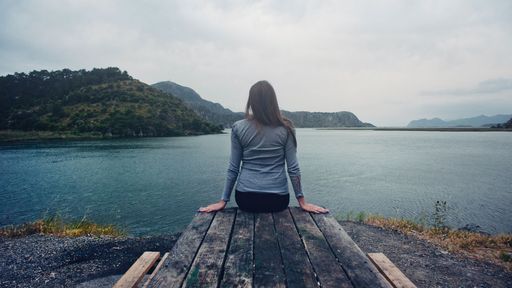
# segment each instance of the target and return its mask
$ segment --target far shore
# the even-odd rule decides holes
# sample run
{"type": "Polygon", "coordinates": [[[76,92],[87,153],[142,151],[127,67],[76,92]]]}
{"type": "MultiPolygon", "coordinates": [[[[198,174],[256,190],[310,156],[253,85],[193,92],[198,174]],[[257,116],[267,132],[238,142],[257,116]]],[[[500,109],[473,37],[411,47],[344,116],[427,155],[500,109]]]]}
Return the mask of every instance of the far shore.
{"type": "Polygon", "coordinates": [[[434,128],[436,127],[428,128],[419,128],[397,127],[328,127],[324,128],[315,128],[318,130],[359,130],[382,131],[416,131],[439,132],[512,132],[512,129],[498,128],[486,128],[464,127],[444,127],[434,128]]]}
{"type": "Polygon", "coordinates": [[[102,135],[101,133],[76,133],[72,132],[42,131],[30,131],[8,130],[0,130],[0,142],[16,142],[20,141],[41,140],[86,140],[109,139],[116,138],[111,136],[110,137],[102,135]]]}
{"type": "MultiPolygon", "coordinates": [[[[0,130],[0,143],[5,143],[27,141],[58,140],[103,140],[114,139],[137,138],[147,138],[151,136],[135,136],[131,137],[112,135],[107,135],[97,132],[82,132],[84,133],[68,131],[31,131],[9,130],[0,130]]],[[[394,127],[307,127],[318,130],[339,130],[362,131],[415,131],[438,132],[512,132],[512,129],[498,128],[470,128],[472,127],[420,128],[394,127]]],[[[197,136],[202,134],[194,135],[186,135],[189,136],[197,136]]],[[[170,137],[180,137],[178,136],[167,136],[170,137]]]]}

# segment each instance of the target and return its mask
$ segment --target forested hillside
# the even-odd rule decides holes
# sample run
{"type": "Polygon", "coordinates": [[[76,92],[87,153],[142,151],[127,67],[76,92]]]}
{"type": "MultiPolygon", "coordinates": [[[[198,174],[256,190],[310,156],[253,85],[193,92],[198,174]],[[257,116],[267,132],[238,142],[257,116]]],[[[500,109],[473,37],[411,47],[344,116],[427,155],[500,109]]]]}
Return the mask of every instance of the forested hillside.
{"type": "Polygon", "coordinates": [[[45,70],[22,73],[0,77],[0,130],[49,131],[95,132],[110,136],[162,136],[191,135],[220,132],[221,128],[203,120],[179,99],[132,78],[126,71],[122,72],[117,68],[98,69],[73,71],[68,69],[50,72],[45,70]]]}
{"type": "Polygon", "coordinates": [[[244,118],[244,113],[238,112],[234,112],[229,109],[225,108],[220,104],[203,99],[198,93],[191,88],[169,81],[163,81],[151,85],[155,88],[167,93],[169,93],[183,100],[186,105],[193,110],[205,120],[225,127],[230,127],[236,121],[244,118]]]}
{"type": "MultiPolygon", "coordinates": [[[[212,102],[204,99],[192,89],[175,83],[170,81],[164,81],[153,84],[152,86],[164,92],[169,93],[183,100],[185,104],[206,120],[225,127],[230,127],[236,121],[244,118],[244,112],[234,112],[222,106],[221,104],[212,102]]],[[[374,127],[374,125],[360,121],[353,113],[345,111],[341,112],[308,112],[306,111],[292,112],[282,110],[283,115],[292,121],[296,127],[300,128],[323,127],[374,127]]]]}

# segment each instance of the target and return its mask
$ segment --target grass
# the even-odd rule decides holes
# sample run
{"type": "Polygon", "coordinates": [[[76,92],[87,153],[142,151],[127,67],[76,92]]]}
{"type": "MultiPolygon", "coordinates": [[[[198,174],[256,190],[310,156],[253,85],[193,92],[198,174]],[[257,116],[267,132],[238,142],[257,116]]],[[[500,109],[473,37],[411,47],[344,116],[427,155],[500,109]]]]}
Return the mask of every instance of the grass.
{"type": "Polygon", "coordinates": [[[74,237],[83,236],[100,236],[104,235],[113,236],[125,236],[126,232],[113,225],[107,224],[108,225],[95,223],[89,220],[84,217],[80,220],[66,221],[62,219],[59,215],[52,215],[36,221],[15,226],[13,225],[0,228],[0,236],[5,237],[20,237],[32,234],[39,234],[74,237]]]}
{"type": "Polygon", "coordinates": [[[407,235],[411,235],[427,241],[452,253],[461,254],[471,258],[491,262],[505,267],[512,272],[512,234],[508,234],[488,235],[480,233],[468,231],[453,229],[440,222],[437,214],[433,216],[436,221],[431,226],[411,220],[388,217],[377,215],[367,214],[363,212],[356,214],[355,218],[350,218],[355,214],[352,212],[348,212],[346,219],[336,217],[340,220],[356,221],[370,225],[400,232],[407,235]]]}

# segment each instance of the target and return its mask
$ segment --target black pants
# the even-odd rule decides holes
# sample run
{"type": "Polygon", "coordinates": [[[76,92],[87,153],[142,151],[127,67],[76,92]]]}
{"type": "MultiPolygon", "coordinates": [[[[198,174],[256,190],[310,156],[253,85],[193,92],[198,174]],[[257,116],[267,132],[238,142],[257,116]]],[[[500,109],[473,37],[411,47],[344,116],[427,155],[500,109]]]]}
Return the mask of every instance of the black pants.
{"type": "Polygon", "coordinates": [[[237,204],[240,209],[249,212],[257,213],[264,212],[278,212],[283,210],[287,208],[289,204],[289,194],[283,195],[272,193],[250,192],[243,192],[235,191],[235,199],[237,204]]]}

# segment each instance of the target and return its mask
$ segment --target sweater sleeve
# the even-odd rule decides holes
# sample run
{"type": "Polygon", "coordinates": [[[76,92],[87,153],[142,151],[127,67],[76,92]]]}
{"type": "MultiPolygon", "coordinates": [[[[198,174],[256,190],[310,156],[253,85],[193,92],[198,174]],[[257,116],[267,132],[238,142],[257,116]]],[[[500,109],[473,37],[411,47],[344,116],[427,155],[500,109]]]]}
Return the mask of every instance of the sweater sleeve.
{"type": "Polygon", "coordinates": [[[234,126],[231,132],[231,154],[228,166],[227,173],[226,181],[221,199],[227,202],[229,201],[234,186],[238,177],[243,150],[242,151],[242,146],[236,134],[234,126]]]}
{"type": "Polygon", "coordinates": [[[287,167],[287,171],[291,181],[296,198],[302,197],[303,195],[301,183],[301,174],[296,154],[297,154],[297,149],[293,141],[293,137],[288,132],[288,136],[286,141],[285,150],[285,155],[287,167]]]}

